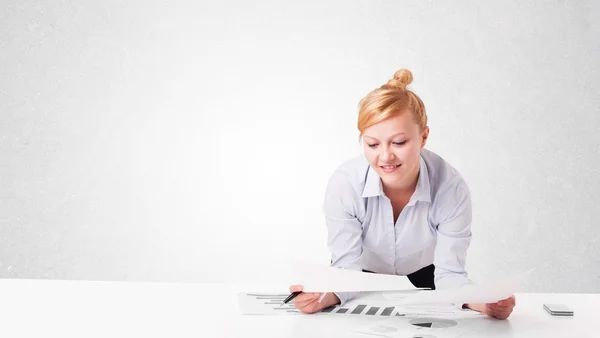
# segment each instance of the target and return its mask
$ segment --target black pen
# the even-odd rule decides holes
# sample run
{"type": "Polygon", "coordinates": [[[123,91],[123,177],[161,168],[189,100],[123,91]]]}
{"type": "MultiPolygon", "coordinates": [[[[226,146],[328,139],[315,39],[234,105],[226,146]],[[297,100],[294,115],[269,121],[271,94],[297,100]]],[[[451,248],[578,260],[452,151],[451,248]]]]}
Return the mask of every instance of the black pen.
{"type": "Polygon", "coordinates": [[[286,304],[295,298],[302,293],[301,291],[297,291],[292,293],[287,297],[286,297],[281,305],[286,304]]]}

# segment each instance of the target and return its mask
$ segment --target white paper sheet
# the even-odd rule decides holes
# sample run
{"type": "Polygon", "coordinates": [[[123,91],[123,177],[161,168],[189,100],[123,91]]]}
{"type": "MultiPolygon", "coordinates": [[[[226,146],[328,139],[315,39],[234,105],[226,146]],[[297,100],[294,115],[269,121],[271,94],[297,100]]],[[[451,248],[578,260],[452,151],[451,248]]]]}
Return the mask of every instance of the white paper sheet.
{"type": "Polygon", "coordinates": [[[285,293],[243,292],[237,293],[237,296],[239,309],[241,314],[250,315],[279,315],[300,314],[300,311],[297,310],[292,302],[282,305],[283,300],[289,295],[285,293]]]}
{"type": "MultiPolygon", "coordinates": [[[[396,308],[382,296],[380,292],[361,292],[353,299],[349,301],[343,306],[335,306],[314,314],[317,315],[349,315],[382,316],[392,316],[397,314],[396,308]]],[[[268,315],[291,314],[301,314],[295,307],[293,301],[287,304],[282,304],[283,300],[288,296],[288,293],[270,293],[242,292],[238,294],[238,303],[241,314],[264,314],[268,315]]],[[[400,295],[395,296],[400,298],[400,295]]]]}
{"type": "Polygon", "coordinates": [[[391,298],[389,300],[400,306],[405,306],[415,304],[456,303],[454,304],[471,303],[493,303],[507,298],[517,292],[519,288],[533,270],[532,269],[523,273],[504,279],[480,284],[464,286],[460,288],[437,290],[423,290],[398,300],[391,298]]]}
{"type": "Polygon", "coordinates": [[[398,316],[368,324],[353,330],[353,332],[395,338],[417,337],[428,338],[453,338],[461,336],[468,332],[475,331],[484,326],[487,322],[486,318],[458,314],[441,316],[431,315],[414,315],[398,316]]]}
{"type": "MultiPolygon", "coordinates": [[[[387,299],[391,296],[385,294],[389,292],[360,292],[355,298],[345,303],[344,306],[334,306],[314,315],[320,315],[324,314],[331,315],[355,315],[379,317],[385,317],[412,314],[449,315],[459,314],[470,315],[481,315],[477,312],[468,310],[461,310],[451,305],[441,305],[409,306],[403,307],[395,306],[392,301],[387,299]]],[[[289,295],[286,293],[240,292],[238,295],[238,303],[241,314],[263,315],[300,314],[292,302],[286,304],[282,304],[283,300],[289,295]]],[[[401,292],[393,292],[393,296],[397,301],[417,291],[405,291],[401,292]]]]}
{"type": "MultiPolygon", "coordinates": [[[[289,294],[265,293],[251,293],[238,293],[238,302],[241,314],[264,314],[268,315],[291,314],[300,314],[301,312],[296,309],[294,303],[282,304],[283,301],[289,294]]],[[[374,293],[363,293],[342,306],[333,306],[313,315],[348,315],[379,316],[393,316],[397,314],[395,306],[386,306],[386,302],[384,298],[374,293]]]]}
{"type": "Polygon", "coordinates": [[[406,276],[391,275],[365,272],[312,264],[297,261],[291,264],[295,275],[294,284],[298,284],[304,287],[303,291],[308,292],[347,292],[370,291],[401,290],[417,290],[417,288],[410,282],[406,276]]]}
{"type": "Polygon", "coordinates": [[[267,283],[260,283],[253,286],[247,284],[237,289],[243,292],[247,291],[282,294],[288,293],[289,286],[294,284],[303,285],[305,292],[357,292],[380,291],[411,291],[415,292],[408,297],[394,298],[394,296],[387,296],[387,305],[406,307],[413,305],[431,304],[472,303],[489,303],[504,299],[517,292],[519,287],[533,269],[519,275],[501,280],[480,284],[451,289],[423,290],[414,287],[406,276],[379,274],[331,267],[327,265],[321,265],[293,260],[276,272],[275,278],[267,283]]]}
{"type": "Polygon", "coordinates": [[[254,269],[258,271],[266,270],[259,273],[247,273],[240,275],[237,282],[233,284],[239,292],[254,291],[252,292],[281,293],[288,292],[291,285],[302,285],[305,292],[351,292],[397,290],[419,290],[404,276],[370,273],[332,267],[326,264],[318,264],[295,259],[264,269],[254,269]]]}

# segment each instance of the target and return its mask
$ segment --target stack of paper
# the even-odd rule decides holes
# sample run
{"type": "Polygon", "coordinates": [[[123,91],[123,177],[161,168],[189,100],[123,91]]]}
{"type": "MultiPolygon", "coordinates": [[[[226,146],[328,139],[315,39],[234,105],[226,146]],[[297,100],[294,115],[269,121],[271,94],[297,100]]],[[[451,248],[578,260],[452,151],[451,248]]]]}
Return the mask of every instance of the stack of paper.
{"type": "MultiPolygon", "coordinates": [[[[302,285],[305,292],[360,292],[357,297],[343,306],[326,309],[322,312],[330,314],[352,314],[382,316],[388,316],[418,314],[460,314],[460,310],[447,306],[451,304],[478,303],[490,303],[505,299],[515,293],[531,271],[501,280],[477,285],[470,285],[458,288],[439,290],[421,290],[414,287],[407,277],[403,276],[369,273],[295,261],[292,266],[292,273],[284,283],[285,289],[294,284],[302,285]]],[[[298,312],[291,303],[280,307],[282,301],[287,295],[287,290],[278,289],[267,293],[252,290],[239,293],[238,298],[242,313],[263,314],[294,314],[298,312]]]]}

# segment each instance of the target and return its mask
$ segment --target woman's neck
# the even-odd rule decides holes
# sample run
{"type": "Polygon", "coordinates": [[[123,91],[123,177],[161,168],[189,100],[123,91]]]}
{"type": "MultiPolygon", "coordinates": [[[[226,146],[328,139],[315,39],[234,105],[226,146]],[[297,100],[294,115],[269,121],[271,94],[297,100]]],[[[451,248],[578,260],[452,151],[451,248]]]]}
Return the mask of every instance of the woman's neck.
{"type": "Polygon", "coordinates": [[[406,195],[410,196],[415,192],[418,181],[419,174],[419,170],[415,171],[417,172],[408,177],[404,182],[398,182],[395,184],[387,184],[382,181],[382,185],[383,191],[387,196],[401,196],[406,195]]]}

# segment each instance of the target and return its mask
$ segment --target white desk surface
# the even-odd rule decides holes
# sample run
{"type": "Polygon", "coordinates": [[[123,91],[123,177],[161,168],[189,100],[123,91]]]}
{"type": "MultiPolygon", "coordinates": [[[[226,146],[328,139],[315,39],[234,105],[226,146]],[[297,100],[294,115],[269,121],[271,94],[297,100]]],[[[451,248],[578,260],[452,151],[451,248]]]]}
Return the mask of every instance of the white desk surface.
{"type": "MultiPolygon", "coordinates": [[[[239,337],[243,338],[264,337],[346,337],[370,337],[349,330],[382,319],[362,316],[350,317],[346,316],[284,315],[269,316],[239,315],[235,288],[221,284],[109,282],[7,279],[0,279],[0,332],[3,337],[145,337],[239,337]]],[[[486,331],[472,336],[483,337],[600,337],[600,294],[544,294],[528,293],[516,295],[517,305],[510,318],[504,321],[487,318],[486,331]],[[574,309],[574,317],[553,317],[544,311],[542,303],[563,303],[574,309]]]]}

